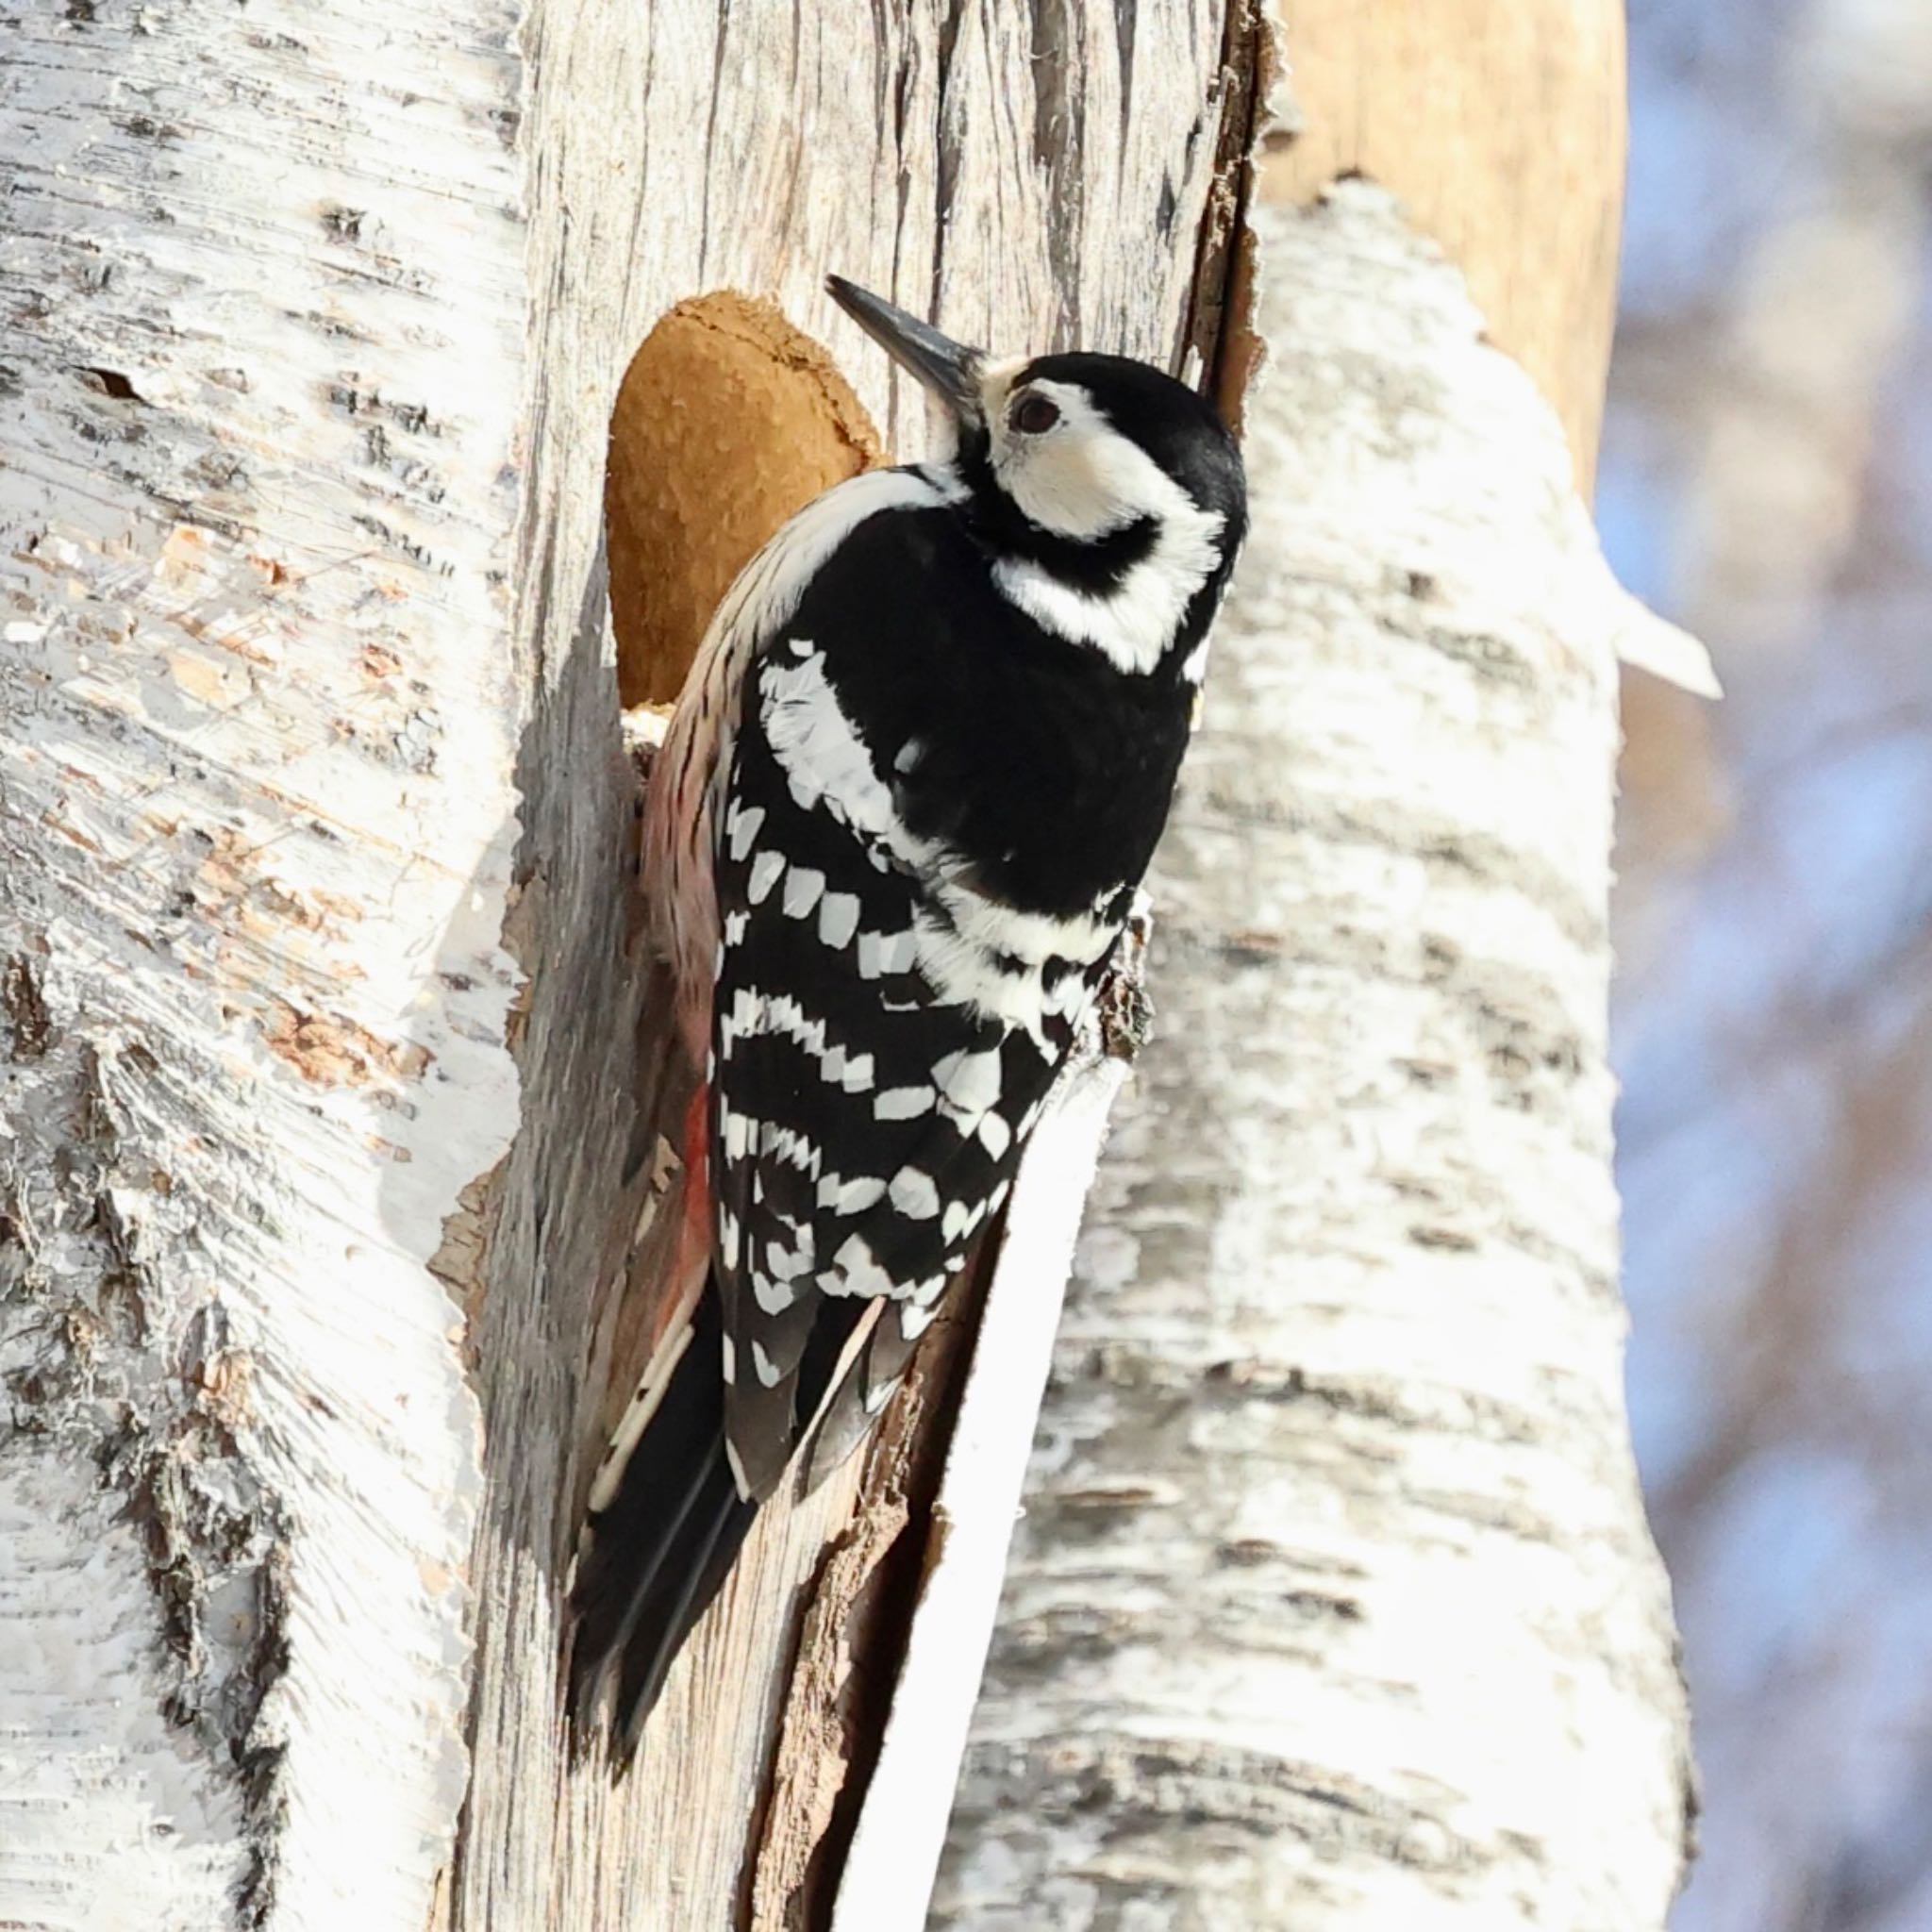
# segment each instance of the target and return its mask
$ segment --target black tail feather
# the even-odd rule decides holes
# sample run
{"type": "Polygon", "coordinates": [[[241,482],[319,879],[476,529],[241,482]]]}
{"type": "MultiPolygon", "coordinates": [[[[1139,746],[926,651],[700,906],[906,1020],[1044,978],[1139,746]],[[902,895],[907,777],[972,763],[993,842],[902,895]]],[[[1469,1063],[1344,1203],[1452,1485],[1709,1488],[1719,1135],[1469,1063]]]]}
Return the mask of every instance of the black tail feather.
{"type": "Polygon", "coordinates": [[[608,1720],[610,1756],[626,1766],[675,1657],[723,1583],[757,1513],[757,1504],[740,1497],[725,1454],[719,1297],[711,1288],[698,1299],[691,1339],[608,1506],[589,1519],[573,1584],[569,1707],[573,1731],[581,1747],[594,1735],[606,1686],[615,1681],[608,1720]]]}

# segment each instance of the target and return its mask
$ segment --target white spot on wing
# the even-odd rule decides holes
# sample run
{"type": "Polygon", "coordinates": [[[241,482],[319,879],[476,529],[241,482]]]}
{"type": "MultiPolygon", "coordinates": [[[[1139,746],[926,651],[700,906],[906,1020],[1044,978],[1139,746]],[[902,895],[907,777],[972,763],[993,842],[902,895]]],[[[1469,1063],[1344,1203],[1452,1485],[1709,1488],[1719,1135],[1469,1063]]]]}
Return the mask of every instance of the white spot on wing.
{"type": "Polygon", "coordinates": [[[960,1050],[942,1057],[932,1068],[935,1083],[947,1101],[965,1114],[981,1114],[998,1100],[1001,1084],[1001,1055],[997,1048],[982,1051],[960,1050]]]}
{"type": "Polygon", "coordinates": [[[733,860],[741,862],[750,851],[766,816],[763,808],[744,807],[741,801],[733,799],[725,818],[725,829],[729,852],[733,860]]]}
{"type": "Polygon", "coordinates": [[[747,889],[747,898],[752,905],[761,904],[786,869],[783,854],[768,849],[759,851],[753,859],[747,889]]]}
{"type": "Polygon", "coordinates": [[[835,949],[841,948],[849,942],[857,927],[860,903],[856,895],[841,892],[826,892],[820,906],[817,935],[824,944],[835,949]]]}
{"type": "Polygon", "coordinates": [[[841,1214],[850,1215],[860,1212],[875,1204],[886,1192],[886,1182],[875,1176],[857,1176],[846,1178],[834,1175],[821,1181],[818,1195],[819,1205],[841,1214]]]}
{"type": "Polygon", "coordinates": [[[793,866],[787,876],[782,905],[786,916],[802,919],[809,915],[823,891],[826,878],[823,872],[812,868],[793,866]]]}
{"type": "Polygon", "coordinates": [[[767,660],[759,678],[762,721],[776,761],[786,774],[793,799],[803,808],[824,807],[833,816],[915,864],[932,849],[909,832],[895,810],[890,791],[878,776],[870,751],[844,710],[821,657],[793,666],[767,660]]]}
{"type": "Polygon", "coordinates": [[[915,936],[910,929],[892,933],[860,932],[858,937],[857,962],[859,977],[869,980],[905,971],[912,965],[915,953],[915,936]]]}
{"type": "Polygon", "coordinates": [[[754,1296],[761,1311],[768,1315],[781,1314],[791,1307],[796,1298],[796,1291],[791,1281],[777,1280],[754,1273],[752,1282],[754,1296]]]}
{"type": "Polygon", "coordinates": [[[893,1280],[878,1263],[864,1238],[857,1233],[849,1235],[834,1257],[834,1267],[820,1273],[818,1282],[825,1293],[836,1295],[855,1295],[871,1300],[892,1295],[897,1288],[893,1280]]]}
{"type": "Polygon", "coordinates": [[[892,1207],[909,1219],[920,1220],[931,1219],[939,1213],[939,1199],[936,1187],[931,1177],[921,1170],[906,1165],[893,1177],[889,1190],[892,1207]]]}
{"type": "Polygon", "coordinates": [[[915,1118],[932,1108],[936,1097],[934,1089],[929,1086],[909,1086],[885,1090],[876,1094],[874,1104],[874,1118],[881,1120],[904,1120],[915,1118]]]}

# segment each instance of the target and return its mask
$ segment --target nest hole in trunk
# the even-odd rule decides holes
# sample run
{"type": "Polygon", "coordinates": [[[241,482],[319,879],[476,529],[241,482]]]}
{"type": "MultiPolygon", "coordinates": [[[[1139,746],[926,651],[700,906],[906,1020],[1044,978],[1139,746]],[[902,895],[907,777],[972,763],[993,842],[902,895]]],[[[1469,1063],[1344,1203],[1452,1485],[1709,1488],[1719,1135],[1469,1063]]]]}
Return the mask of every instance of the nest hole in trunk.
{"type": "Polygon", "coordinates": [[[605,494],[610,601],[623,707],[667,706],[675,699],[710,616],[739,570],[789,516],[813,497],[882,458],[882,445],[874,425],[825,348],[794,326],[772,302],[724,289],[688,299],[665,313],[631,358],[613,410],[605,494]]]}

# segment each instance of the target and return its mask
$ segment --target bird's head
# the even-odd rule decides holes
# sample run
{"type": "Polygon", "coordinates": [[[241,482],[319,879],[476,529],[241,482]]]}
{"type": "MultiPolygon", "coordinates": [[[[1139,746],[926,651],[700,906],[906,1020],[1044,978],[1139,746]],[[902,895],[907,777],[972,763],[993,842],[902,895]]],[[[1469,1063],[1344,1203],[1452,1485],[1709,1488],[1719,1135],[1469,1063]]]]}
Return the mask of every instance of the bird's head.
{"type": "Polygon", "coordinates": [[[1098,650],[1124,673],[1201,677],[1207,632],[1247,526],[1242,466],[1235,442],[1210,405],[1188,386],[1147,364],[1125,358],[1083,353],[996,358],[962,343],[836,275],[827,288],[841,308],[942,402],[957,434],[947,465],[958,486],[960,506],[989,553],[999,590],[1048,632],[1098,650]]]}

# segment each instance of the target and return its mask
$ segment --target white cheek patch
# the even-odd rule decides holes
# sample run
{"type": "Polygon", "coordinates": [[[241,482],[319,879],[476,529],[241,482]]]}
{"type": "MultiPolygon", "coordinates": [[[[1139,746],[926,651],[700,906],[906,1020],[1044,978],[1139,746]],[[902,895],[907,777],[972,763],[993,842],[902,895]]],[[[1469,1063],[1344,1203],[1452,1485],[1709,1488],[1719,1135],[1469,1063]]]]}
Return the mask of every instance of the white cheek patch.
{"type": "Polygon", "coordinates": [[[1178,628],[1190,604],[1217,567],[1219,558],[1212,541],[1224,522],[1220,515],[1188,506],[1193,527],[1165,522],[1150,554],[1129,570],[1115,590],[1099,596],[1073,588],[1036,563],[1008,559],[994,566],[993,580],[999,591],[1046,630],[1068,641],[1096,648],[1121,672],[1142,675],[1156,668],[1178,628]]]}
{"type": "Polygon", "coordinates": [[[1096,542],[1144,519],[1153,523],[1157,533],[1150,550],[1108,593],[1093,594],[1069,584],[1040,564],[1012,558],[994,565],[994,584],[1007,598],[1052,634],[1098,650],[1124,674],[1145,675],[1158,665],[1195,594],[1218,567],[1222,514],[1203,509],[1141,447],[1114,429],[1079,385],[1041,380],[1028,387],[1060,408],[1060,425],[1035,437],[1012,431],[995,437],[991,459],[1000,485],[1029,520],[1045,531],[1079,542],[1096,542]]]}

